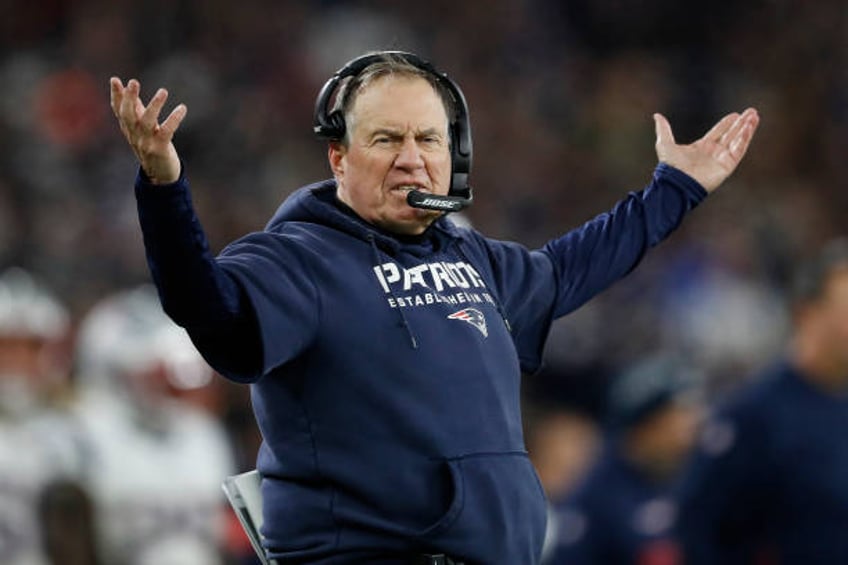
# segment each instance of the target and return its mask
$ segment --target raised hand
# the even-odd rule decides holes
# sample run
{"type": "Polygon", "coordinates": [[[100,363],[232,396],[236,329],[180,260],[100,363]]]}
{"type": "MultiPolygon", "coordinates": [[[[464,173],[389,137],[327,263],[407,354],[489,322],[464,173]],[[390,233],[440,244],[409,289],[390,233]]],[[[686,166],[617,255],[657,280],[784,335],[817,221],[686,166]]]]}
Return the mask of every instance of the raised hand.
{"type": "Polygon", "coordinates": [[[759,123],[759,115],[755,109],[749,108],[742,113],[731,113],[725,116],[706,133],[703,137],[688,145],[677,145],[670,126],[666,118],[660,114],[654,114],[656,134],[656,149],[659,160],[677,168],[688,174],[696,180],[709,192],[715,190],[737,167],[747,150],[759,123]]]}
{"type": "Polygon", "coordinates": [[[174,134],[187,113],[187,107],[183,104],[178,105],[163,122],[159,123],[159,116],[168,96],[168,92],[160,87],[145,108],[140,99],[140,83],[134,79],[129,80],[125,87],[119,78],[113,76],[110,80],[111,94],[111,107],[118,120],[121,129],[145,172],[154,184],[166,184],[176,181],[180,174],[180,160],[172,140],[174,134]]]}

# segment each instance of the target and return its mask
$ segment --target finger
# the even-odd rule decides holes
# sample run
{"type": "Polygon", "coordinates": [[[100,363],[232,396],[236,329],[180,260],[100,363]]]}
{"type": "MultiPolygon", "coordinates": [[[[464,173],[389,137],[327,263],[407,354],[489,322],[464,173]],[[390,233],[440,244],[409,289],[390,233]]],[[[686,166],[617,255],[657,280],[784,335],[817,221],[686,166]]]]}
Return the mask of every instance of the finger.
{"type": "Polygon", "coordinates": [[[739,113],[733,112],[726,115],[709,130],[701,139],[717,142],[720,141],[722,137],[734,124],[739,117],[739,113]]]}
{"type": "Polygon", "coordinates": [[[173,135],[187,114],[187,108],[185,104],[179,104],[160,125],[160,131],[170,139],[173,135]]]}
{"type": "Polygon", "coordinates": [[[749,136],[753,136],[753,130],[751,127],[755,128],[758,123],[759,119],[756,111],[752,109],[748,109],[740,115],[738,119],[733,124],[729,130],[722,136],[719,142],[729,148],[736,143],[739,137],[744,133],[749,136]]]}
{"type": "Polygon", "coordinates": [[[743,128],[746,122],[742,115],[739,115],[732,123],[730,127],[718,138],[718,143],[727,146],[737,137],[743,128]]]}
{"type": "Polygon", "coordinates": [[[119,118],[124,125],[128,127],[134,127],[138,119],[138,108],[140,101],[138,97],[140,86],[138,82],[134,79],[129,79],[127,86],[123,91],[119,109],[119,118]]]}
{"type": "Polygon", "coordinates": [[[145,108],[141,100],[140,91],[141,87],[139,81],[135,79],[131,79],[128,83],[128,89],[127,91],[130,95],[131,112],[132,118],[134,124],[139,121],[145,109],[145,108]]]}
{"type": "Polygon", "coordinates": [[[666,146],[675,144],[675,139],[668,120],[661,114],[656,113],[653,115],[655,123],[656,143],[656,147],[666,146]]]}
{"type": "Polygon", "coordinates": [[[149,131],[154,131],[158,123],[159,116],[168,96],[168,91],[160,87],[156,92],[146,108],[144,109],[140,119],[142,126],[149,131]]]}
{"type": "Polygon", "coordinates": [[[110,77],[110,104],[114,114],[118,116],[124,88],[121,80],[117,77],[110,77]]]}
{"type": "Polygon", "coordinates": [[[737,161],[742,159],[747,151],[756,130],[759,124],[759,116],[754,112],[746,121],[742,129],[737,137],[731,141],[729,148],[730,153],[737,161]]]}

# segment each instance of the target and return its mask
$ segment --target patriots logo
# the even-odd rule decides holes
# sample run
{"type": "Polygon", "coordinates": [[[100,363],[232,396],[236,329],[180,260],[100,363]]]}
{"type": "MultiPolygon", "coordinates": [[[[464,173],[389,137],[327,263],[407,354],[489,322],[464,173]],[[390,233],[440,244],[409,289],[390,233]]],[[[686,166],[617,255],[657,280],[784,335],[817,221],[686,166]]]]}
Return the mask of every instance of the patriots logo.
{"type": "Polygon", "coordinates": [[[474,308],[467,308],[451,314],[446,317],[449,319],[455,319],[462,320],[469,323],[479,330],[483,335],[484,337],[488,337],[488,331],[485,317],[482,312],[474,308]]]}

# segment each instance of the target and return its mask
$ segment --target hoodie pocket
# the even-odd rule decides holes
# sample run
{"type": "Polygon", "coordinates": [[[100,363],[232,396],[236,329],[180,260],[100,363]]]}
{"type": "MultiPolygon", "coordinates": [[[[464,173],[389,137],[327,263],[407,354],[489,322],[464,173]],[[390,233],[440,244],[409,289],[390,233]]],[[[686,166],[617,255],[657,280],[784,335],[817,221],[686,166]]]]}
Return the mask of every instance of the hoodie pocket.
{"type": "Polygon", "coordinates": [[[538,562],[544,538],[547,516],[545,494],[526,452],[516,452],[471,454],[447,460],[454,486],[454,499],[447,513],[436,523],[422,533],[422,538],[432,540],[447,552],[453,552],[474,562],[489,563],[516,563],[529,564],[538,562]]]}
{"type": "Polygon", "coordinates": [[[464,502],[464,483],[460,466],[453,460],[445,460],[442,464],[442,471],[445,475],[450,486],[451,495],[447,501],[444,512],[433,522],[421,528],[404,528],[403,534],[411,537],[424,538],[438,534],[451,526],[463,508],[464,502]]]}
{"type": "Polygon", "coordinates": [[[391,493],[401,504],[404,497],[418,501],[404,513],[394,516],[375,514],[373,507],[363,506],[350,499],[340,498],[335,510],[338,523],[343,525],[340,544],[344,546],[372,547],[379,546],[387,549],[408,550],[408,540],[416,540],[418,546],[437,548],[441,551],[463,557],[471,563],[526,565],[538,564],[547,519],[545,499],[536,473],[524,451],[499,453],[477,453],[434,461],[429,473],[422,473],[419,489],[411,493],[402,490],[391,493]],[[424,508],[428,506],[436,511],[423,521],[424,508]],[[399,544],[396,548],[391,545],[392,538],[399,544]],[[429,497],[429,504],[421,502],[429,497]],[[422,512],[412,511],[413,506],[422,512]]]}

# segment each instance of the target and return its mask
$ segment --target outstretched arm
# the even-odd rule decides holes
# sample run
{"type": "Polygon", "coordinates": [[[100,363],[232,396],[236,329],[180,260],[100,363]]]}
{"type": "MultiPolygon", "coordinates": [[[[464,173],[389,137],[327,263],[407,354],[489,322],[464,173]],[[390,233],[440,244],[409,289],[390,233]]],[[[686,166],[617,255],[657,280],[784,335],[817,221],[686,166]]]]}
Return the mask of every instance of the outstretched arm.
{"type": "Polygon", "coordinates": [[[656,148],[658,159],[686,173],[697,181],[709,192],[713,191],[733,173],[745,154],[759,123],[759,115],[755,109],[749,108],[740,114],[734,112],[725,116],[706,133],[703,137],[688,145],[677,145],[670,126],[666,118],[660,114],[654,114],[656,134],[656,148]]]}
{"type": "Polygon", "coordinates": [[[171,138],[187,113],[185,105],[179,105],[159,124],[159,116],[168,96],[167,90],[159,89],[145,108],[139,98],[140,84],[133,78],[125,87],[119,78],[110,79],[111,105],[126,139],[140,162],[143,173],[136,178],[136,192],[140,225],[151,275],[158,289],[164,310],[176,323],[186,328],[198,349],[217,371],[232,379],[245,381],[257,378],[261,369],[262,353],[256,320],[248,300],[237,283],[213,258],[205,235],[191,203],[187,178],[181,175],[181,163],[171,138]],[[151,189],[151,185],[170,185],[167,190],[151,189]]]}
{"type": "Polygon", "coordinates": [[[180,160],[172,140],[174,134],[187,113],[185,104],[179,104],[162,123],[159,123],[159,116],[168,96],[168,92],[160,87],[145,108],[140,98],[140,83],[134,79],[130,79],[125,87],[119,78],[113,76],[110,80],[111,94],[111,107],[119,122],[120,128],[139,161],[143,170],[154,184],[169,184],[178,180],[180,173],[180,160]]]}

